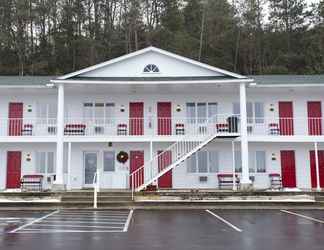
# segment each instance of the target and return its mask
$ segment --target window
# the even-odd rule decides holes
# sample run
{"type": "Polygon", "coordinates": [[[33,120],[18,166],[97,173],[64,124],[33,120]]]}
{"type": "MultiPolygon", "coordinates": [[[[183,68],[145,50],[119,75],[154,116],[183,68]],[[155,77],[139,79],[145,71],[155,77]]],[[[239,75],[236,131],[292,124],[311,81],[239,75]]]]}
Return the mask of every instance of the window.
{"type": "Polygon", "coordinates": [[[255,162],[256,168],[258,173],[265,173],[266,171],[266,152],[264,151],[256,151],[255,154],[255,162]]]}
{"type": "Polygon", "coordinates": [[[153,64],[150,64],[146,66],[145,67],[143,71],[145,73],[158,73],[160,72],[158,67],[157,66],[153,64]]]}
{"type": "Polygon", "coordinates": [[[219,171],[219,159],[218,152],[216,151],[199,151],[186,160],[187,170],[188,173],[215,173],[219,171]]]}
{"type": "MultiPolygon", "coordinates": [[[[254,102],[256,103],[251,102],[247,102],[247,107],[246,105],[247,113],[247,122],[251,124],[252,123],[264,123],[264,104],[260,102],[254,102]]],[[[233,103],[233,114],[235,115],[239,115],[240,113],[240,103],[233,103]]]]}
{"type": "Polygon", "coordinates": [[[53,120],[57,118],[57,106],[56,104],[44,103],[38,103],[37,106],[37,118],[41,121],[50,123],[55,121],[53,120]]]}
{"type": "Polygon", "coordinates": [[[191,102],[190,103],[186,103],[186,110],[187,118],[189,123],[195,123],[196,121],[199,123],[205,123],[207,120],[207,118],[212,118],[213,116],[215,120],[217,115],[218,109],[218,104],[215,102],[205,103],[207,102],[201,102],[197,103],[191,102]]]}
{"type": "Polygon", "coordinates": [[[186,106],[186,110],[187,118],[189,123],[195,123],[196,113],[196,108],[195,103],[187,103],[186,106]]]}
{"type": "Polygon", "coordinates": [[[36,170],[38,173],[45,174],[54,174],[55,172],[54,156],[54,152],[36,152],[36,170]]]}
{"type": "Polygon", "coordinates": [[[90,102],[88,103],[84,103],[83,106],[83,116],[85,120],[93,120],[98,124],[103,124],[112,123],[113,121],[115,108],[115,104],[114,103],[110,103],[96,102],[94,103],[90,102]]]}
{"type": "Polygon", "coordinates": [[[115,171],[115,152],[113,151],[105,151],[103,154],[104,160],[103,158],[104,166],[104,171],[107,172],[111,172],[115,171]]]}
{"type": "Polygon", "coordinates": [[[209,172],[211,173],[215,173],[219,172],[219,155],[217,151],[209,151],[209,172]]]}
{"type": "Polygon", "coordinates": [[[235,166],[235,172],[240,173],[242,172],[242,166],[241,155],[241,151],[236,151],[234,152],[235,166]]]}

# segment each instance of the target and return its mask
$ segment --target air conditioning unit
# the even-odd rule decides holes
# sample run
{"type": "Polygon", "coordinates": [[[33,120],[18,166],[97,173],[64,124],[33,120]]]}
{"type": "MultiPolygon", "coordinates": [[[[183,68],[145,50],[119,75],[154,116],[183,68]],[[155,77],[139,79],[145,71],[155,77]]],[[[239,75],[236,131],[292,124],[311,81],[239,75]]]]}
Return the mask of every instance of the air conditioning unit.
{"type": "Polygon", "coordinates": [[[207,182],[208,181],[208,177],[206,176],[199,176],[199,182],[207,182]]]}

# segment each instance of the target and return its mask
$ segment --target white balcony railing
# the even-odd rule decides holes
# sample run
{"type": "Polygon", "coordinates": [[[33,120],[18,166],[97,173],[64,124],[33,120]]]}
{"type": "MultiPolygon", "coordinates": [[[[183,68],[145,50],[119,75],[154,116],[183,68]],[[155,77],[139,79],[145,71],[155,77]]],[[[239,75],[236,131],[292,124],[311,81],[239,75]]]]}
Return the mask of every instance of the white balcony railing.
{"type": "Polygon", "coordinates": [[[97,118],[93,119],[79,118],[69,118],[65,119],[64,135],[69,136],[175,136],[192,135],[197,136],[206,134],[211,129],[216,129],[219,134],[231,134],[239,132],[239,119],[237,116],[227,115],[218,115],[213,122],[207,122],[207,118],[180,118],[176,117],[170,118],[159,118],[155,117],[141,118],[113,118],[105,119],[97,118]]]}
{"type": "Polygon", "coordinates": [[[52,119],[46,118],[47,119],[33,118],[0,118],[0,136],[56,136],[56,119],[52,119]]]}
{"type": "Polygon", "coordinates": [[[268,118],[248,118],[248,133],[251,135],[264,136],[268,135],[269,136],[318,136],[323,135],[323,130],[324,118],[310,118],[306,117],[288,118],[272,118],[266,117],[268,118]]]}

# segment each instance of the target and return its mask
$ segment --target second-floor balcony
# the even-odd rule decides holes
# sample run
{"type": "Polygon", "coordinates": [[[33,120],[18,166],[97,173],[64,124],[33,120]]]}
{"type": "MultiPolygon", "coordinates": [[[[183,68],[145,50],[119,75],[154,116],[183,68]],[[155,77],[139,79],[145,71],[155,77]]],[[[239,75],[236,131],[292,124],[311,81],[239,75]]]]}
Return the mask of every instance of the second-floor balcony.
{"type": "MultiPolygon", "coordinates": [[[[212,118],[187,118],[183,117],[161,118],[154,117],[138,118],[128,118],[124,117],[114,118],[75,118],[71,117],[65,118],[64,125],[64,136],[69,137],[74,137],[78,136],[85,137],[144,137],[197,136],[203,136],[214,132],[221,136],[238,136],[240,133],[240,120],[238,115],[218,115],[212,118]]],[[[291,118],[263,117],[261,118],[248,118],[248,123],[247,128],[249,136],[276,137],[299,136],[323,136],[323,130],[324,118],[318,118],[301,117],[291,118]]],[[[57,135],[57,118],[0,118],[0,137],[53,137],[57,135]]]]}

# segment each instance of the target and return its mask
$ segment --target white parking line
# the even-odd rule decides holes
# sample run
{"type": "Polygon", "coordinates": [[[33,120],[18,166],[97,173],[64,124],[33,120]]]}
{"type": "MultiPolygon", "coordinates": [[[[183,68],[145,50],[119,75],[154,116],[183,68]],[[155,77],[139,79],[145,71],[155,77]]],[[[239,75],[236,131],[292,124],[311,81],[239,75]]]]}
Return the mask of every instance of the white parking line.
{"type": "MultiPolygon", "coordinates": [[[[105,219],[99,218],[89,218],[79,217],[75,217],[73,218],[68,218],[69,221],[88,221],[89,223],[99,221],[116,222],[123,222],[125,223],[127,219],[126,217],[121,219],[117,218],[105,219]]],[[[47,221],[54,220],[66,221],[68,219],[64,217],[62,217],[54,216],[47,219],[46,219],[47,221]]]]}
{"type": "Polygon", "coordinates": [[[119,233],[122,231],[118,230],[58,230],[52,229],[54,230],[38,229],[25,229],[21,231],[18,232],[21,234],[33,234],[38,233],[36,234],[58,233],[119,233]]]}
{"type": "Polygon", "coordinates": [[[286,210],[280,210],[281,212],[286,213],[288,214],[297,216],[311,221],[317,222],[323,224],[324,224],[324,221],[322,220],[321,220],[311,217],[301,214],[293,212],[286,210]]]}
{"type": "Polygon", "coordinates": [[[232,228],[236,231],[238,232],[242,232],[243,230],[237,227],[228,221],[218,215],[214,213],[209,210],[205,210],[205,211],[221,221],[232,228]]]}
{"type": "Polygon", "coordinates": [[[121,219],[126,217],[127,215],[127,214],[123,216],[117,215],[119,216],[104,215],[100,215],[98,216],[94,214],[95,215],[80,215],[74,214],[76,215],[70,215],[58,214],[54,217],[57,217],[68,218],[68,219],[82,216],[84,218],[112,218],[112,219],[117,218],[121,219]]]}
{"type": "Polygon", "coordinates": [[[41,221],[59,212],[59,210],[57,210],[44,216],[34,220],[17,228],[9,232],[10,233],[15,233],[29,226],[33,225],[33,224],[41,221]]]}
{"type": "MultiPolygon", "coordinates": [[[[111,221],[109,222],[95,221],[90,222],[88,221],[73,221],[69,220],[69,223],[84,224],[90,224],[88,223],[95,224],[104,224],[102,225],[106,224],[111,225],[109,224],[118,225],[123,225],[126,223],[124,222],[115,222],[111,221]]],[[[61,223],[65,221],[61,220],[50,220],[46,219],[42,221],[37,224],[42,223],[61,223]]]]}
{"type": "MultiPolygon", "coordinates": [[[[54,225],[48,224],[34,224],[30,226],[36,227],[58,227],[56,228],[63,227],[80,228],[99,228],[116,229],[123,229],[123,227],[106,226],[102,226],[82,225],[63,224],[52,224],[54,225]]],[[[31,229],[33,229],[32,227],[31,229]]],[[[23,228],[22,230],[24,230],[23,228]]]]}
{"type": "Polygon", "coordinates": [[[128,230],[128,228],[130,224],[131,220],[134,210],[132,210],[134,209],[130,210],[127,220],[124,227],[123,232],[127,232],[128,230]]]}

